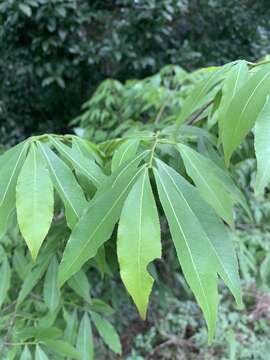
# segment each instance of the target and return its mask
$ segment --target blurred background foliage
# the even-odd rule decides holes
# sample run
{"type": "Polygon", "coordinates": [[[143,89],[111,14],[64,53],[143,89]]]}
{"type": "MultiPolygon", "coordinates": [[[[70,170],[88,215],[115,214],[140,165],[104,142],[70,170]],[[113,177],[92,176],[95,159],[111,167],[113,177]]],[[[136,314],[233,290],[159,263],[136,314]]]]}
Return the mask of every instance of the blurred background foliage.
{"type": "Polygon", "coordinates": [[[232,0],[110,0],[106,1],[88,0],[2,0],[0,6],[0,120],[1,136],[5,143],[13,143],[33,133],[45,132],[66,132],[69,127],[69,121],[78,114],[81,106],[96,89],[99,83],[104,79],[111,78],[124,82],[131,78],[143,78],[154,74],[167,64],[177,64],[188,70],[214,64],[221,64],[237,58],[255,60],[269,52],[269,34],[270,10],[268,1],[232,0]]]}

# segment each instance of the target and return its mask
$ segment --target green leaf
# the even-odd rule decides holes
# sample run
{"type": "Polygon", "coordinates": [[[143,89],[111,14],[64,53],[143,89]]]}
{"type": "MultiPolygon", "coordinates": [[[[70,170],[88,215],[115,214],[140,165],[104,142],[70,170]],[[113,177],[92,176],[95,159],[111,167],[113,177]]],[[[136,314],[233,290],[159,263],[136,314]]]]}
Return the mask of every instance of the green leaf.
{"type": "Polygon", "coordinates": [[[120,268],[121,277],[128,291],[132,297],[139,311],[142,318],[145,320],[149,296],[151,292],[154,280],[149,274],[146,267],[155,259],[161,257],[160,227],[159,220],[154,197],[152,191],[147,169],[145,169],[142,174],[133,186],[126,200],[122,211],[118,228],[117,252],[120,268]]]}
{"type": "Polygon", "coordinates": [[[11,269],[7,258],[5,258],[1,266],[0,271],[0,308],[1,308],[7,296],[8,291],[10,287],[11,269]]]}
{"type": "Polygon", "coordinates": [[[181,154],[188,174],[194,182],[196,186],[200,192],[203,198],[214,208],[219,216],[220,216],[232,227],[234,226],[233,213],[233,202],[229,192],[226,189],[221,179],[217,177],[214,170],[217,165],[207,158],[201,155],[189,147],[184,145],[178,145],[181,154]]]}
{"type": "Polygon", "coordinates": [[[54,208],[54,201],[53,186],[44,160],[41,154],[37,149],[35,144],[31,144],[30,150],[19,175],[16,190],[16,202],[18,223],[22,234],[32,255],[33,259],[36,259],[40,247],[48,232],[52,221],[54,208]]]}
{"type": "Polygon", "coordinates": [[[121,354],[122,350],[121,343],[118,335],[115,329],[106,319],[101,317],[99,314],[95,313],[91,313],[91,318],[95,325],[97,329],[99,334],[107,345],[109,346],[109,348],[117,354],[121,354]]]}
{"type": "Polygon", "coordinates": [[[219,115],[217,115],[219,123],[219,133],[220,141],[222,138],[222,131],[224,122],[227,121],[226,112],[232,100],[239,89],[247,80],[249,75],[246,61],[242,60],[230,69],[223,83],[222,88],[222,97],[220,105],[217,111],[219,115]]]}
{"type": "Polygon", "coordinates": [[[29,270],[32,266],[32,265],[24,255],[23,252],[18,249],[16,249],[13,256],[12,263],[15,270],[20,278],[24,281],[26,276],[27,276],[29,270]]]}
{"type": "Polygon", "coordinates": [[[73,359],[75,359],[82,360],[82,359],[79,353],[73,346],[66,342],[61,340],[45,340],[44,343],[49,349],[57,354],[58,354],[65,357],[70,357],[73,359]]]}
{"type": "Polygon", "coordinates": [[[27,345],[25,345],[20,357],[20,360],[32,360],[32,356],[30,351],[27,345]]]}
{"type": "Polygon", "coordinates": [[[206,78],[198,82],[185,100],[183,104],[181,109],[180,114],[176,121],[177,124],[181,124],[193,113],[197,110],[204,105],[214,97],[210,91],[221,81],[224,76],[224,74],[228,69],[231,64],[222,67],[211,72],[206,78]],[[211,96],[209,98],[209,92],[211,96]]]}
{"type": "Polygon", "coordinates": [[[134,157],[136,154],[139,144],[139,139],[134,138],[136,139],[130,139],[121,144],[115,151],[113,155],[111,168],[112,172],[116,170],[118,168],[123,164],[134,157]]]}
{"type": "Polygon", "coordinates": [[[51,137],[52,142],[55,147],[64,158],[70,163],[71,163],[74,169],[78,171],[85,176],[97,187],[101,186],[101,184],[105,181],[106,177],[103,173],[98,165],[93,161],[87,158],[80,153],[65,145],[59,141],[51,137]]]}
{"type": "Polygon", "coordinates": [[[36,345],[35,358],[35,360],[49,360],[48,356],[46,354],[41,348],[39,345],[36,345]]]}
{"type": "Polygon", "coordinates": [[[13,209],[15,208],[15,191],[18,175],[24,160],[27,147],[29,143],[21,143],[6,152],[0,156],[0,208],[0,238],[5,234],[7,227],[9,218],[13,209]]]}
{"type": "Polygon", "coordinates": [[[68,314],[67,325],[65,329],[64,336],[64,340],[73,345],[75,342],[77,332],[78,322],[78,318],[76,309],[75,309],[72,314],[68,314]]]}
{"type": "Polygon", "coordinates": [[[58,286],[58,262],[56,256],[54,255],[50,262],[45,278],[43,290],[43,294],[44,300],[50,311],[50,312],[54,312],[58,306],[58,305],[60,301],[60,290],[58,286]]]}
{"type": "Polygon", "coordinates": [[[92,360],[94,357],[94,348],[92,330],[90,321],[87,313],[84,313],[80,323],[78,335],[76,348],[78,352],[81,356],[81,359],[86,360],[92,360]]]}
{"type": "Polygon", "coordinates": [[[255,134],[254,132],[255,140],[255,150],[257,161],[257,172],[255,188],[256,194],[261,194],[269,183],[270,179],[270,126],[270,97],[268,96],[266,100],[265,104],[262,110],[259,114],[255,126],[255,134]]]}
{"type": "Polygon", "coordinates": [[[115,225],[119,218],[124,201],[133,182],[139,174],[142,169],[136,170],[142,158],[142,155],[138,155],[137,157],[122,167],[110,177],[92,200],[73,230],[66,246],[60,266],[59,273],[59,280],[61,285],[69,278],[78,271],[86,261],[95,256],[100,246],[109,239],[113,231],[115,225]]]}
{"type": "Polygon", "coordinates": [[[19,7],[20,9],[23,13],[24,14],[28,17],[31,17],[32,13],[32,10],[30,6],[26,4],[19,4],[19,7]]]}
{"type": "Polygon", "coordinates": [[[82,269],[75,274],[68,280],[68,284],[77,294],[83,298],[86,302],[91,303],[90,290],[90,285],[87,277],[84,271],[82,269]]]}
{"type": "Polygon", "coordinates": [[[225,114],[226,121],[223,122],[222,140],[224,151],[226,164],[228,165],[233,151],[239,146],[253,126],[264,104],[269,91],[270,83],[270,64],[262,65],[244,84],[237,92],[231,102],[225,114]]]}
{"type": "Polygon", "coordinates": [[[213,211],[209,206],[201,197],[196,189],[174,170],[157,159],[158,170],[154,169],[158,190],[159,196],[167,218],[179,261],[187,281],[204,313],[209,331],[209,341],[213,339],[216,324],[218,299],[217,288],[217,273],[219,274],[230,289],[240,306],[242,303],[237,261],[230,235],[225,226],[217,217],[213,211]]]}
{"type": "Polygon", "coordinates": [[[71,229],[74,227],[86,206],[88,204],[86,200],[83,192],[71,170],[49,147],[43,144],[39,144],[41,150],[46,160],[54,185],[62,200],[64,204],[65,208],[65,213],[67,220],[68,225],[71,229]]]}

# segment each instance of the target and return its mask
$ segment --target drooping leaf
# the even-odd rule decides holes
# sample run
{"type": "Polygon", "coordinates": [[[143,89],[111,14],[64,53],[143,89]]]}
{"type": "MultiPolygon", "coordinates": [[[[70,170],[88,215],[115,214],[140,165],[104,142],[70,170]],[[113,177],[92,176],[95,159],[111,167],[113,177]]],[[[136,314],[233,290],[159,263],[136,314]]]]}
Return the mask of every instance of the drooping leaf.
{"type": "Polygon", "coordinates": [[[68,280],[68,284],[77,294],[83,298],[86,302],[91,303],[90,290],[90,285],[87,277],[84,271],[82,270],[81,270],[76,273],[68,280]]]}
{"type": "Polygon", "coordinates": [[[54,185],[62,200],[65,206],[65,213],[69,227],[72,229],[74,227],[86,206],[87,206],[87,202],[81,188],[77,182],[71,170],[50,148],[43,144],[39,145],[46,160],[54,185]]]}
{"type": "Polygon", "coordinates": [[[161,258],[160,226],[154,197],[152,191],[147,169],[145,169],[142,174],[133,186],[126,200],[122,211],[118,228],[117,252],[120,268],[121,277],[128,291],[132,297],[139,311],[142,318],[145,320],[149,296],[151,292],[154,280],[149,274],[146,267],[156,258],[161,258]]]}
{"type": "Polygon", "coordinates": [[[114,153],[112,160],[112,164],[111,166],[112,172],[116,170],[118,168],[123,164],[134,157],[136,154],[139,144],[139,139],[135,138],[136,139],[130,139],[126,141],[119,146],[114,153]]]}
{"type": "Polygon", "coordinates": [[[219,125],[219,135],[220,141],[222,138],[222,133],[223,123],[227,120],[225,115],[228,108],[232,100],[237,92],[241,87],[247,80],[249,75],[246,61],[241,60],[229,70],[225,79],[222,86],[222,96],[220,105],[217,111],[218,115],[217,114],[219,125]]]}
{"type": "Polygon", "coordinates": [[[61,355],[59,356],[68,357],[74,359],[82,360],[82,359],[78,351],[71,345],[67,342],[60,340],[45,340],[44,343],[45,346],[55,353],[61,355]]]}
{"type": "Polygon", "coordinates": [[[239,305],[241,305],[241,293],[236,256],[234,250],[231,237],[225,226],[217,217],[210,207],[201,197],[196,189],[174,170],[159,160],[158,161],[158,170],[155,169],[155,176],[158,188],[159,196],[167,218],[179,261],[187,281],[204,313],[209,331],[209,342],[213,337],[216,323],[218,299],[217,288],[217,272],[230,289],[239,305]]]}
{"type": "Polygon", "coordinates": [[[0,308],[1,308],[6,298],[10,285],[11,271],[9,263],[7,258],[5,258],[1,266],[0,271],[0,308]]]}
{"type": "Polygon", "coordinates": [[[33,258],[35,259],[42,243],[48,232],[52,222],[54,202],[53,185],[48,170],[41,154],[34,143],[32,143],[29,152],[19,175],[16,190],[16,203],[18,223],[22,234],[25,240],[33,258]]]}
{"type": "Polygon", "coordinates": [[[53,312],[58,306],[60,299],[60,290],[58,284],[58,262],[56,256],[54,255],[50,262],[45,278],[44,284],[43,293],[44,300],[50,311],[53,312]]]}
{"type": "Polygon", "coordinates": [[[92,330],[91,325],[88,314],[84,313],[80,323],[78,335],[76,348],[78,352],[81,356],[81,359],[88,360],[93,360],[94,356],[94,348],[92,330]]]}
{"type": "Polygon", "coordinates": [[[136,170],[143,156],[139,155],[127,164],[120,168],[117,172],[113,173],[104,185],[104,188],[100,189],[92,200],[73,230],[66,246],[60,266],[59,271],[59,280],[61,285],[69,278],[78,271],[87,260],[95,256],[99,248],[104,242],[108,240],[111,235],[115,225],[119,218],[124,201],[132,184],[142,169],[136,170]]]}
{"type": "Polygon", "coordinates": [[[233,228],[233,202],[231,197],[229,193],[223,183],[213,170],[216,166],[211,160],[201,155],[189,147],[181,144],[178,147],[182,156],[188,175],[190,176],[203,197],[229,225],[233,228]]]}
{"type": "Polygon", "coordinates": [[[244,84],[237,92],[231,102],[224,116],[226,119],[223,124],[222,139],[226,164],[228,165],[232,154],[237,147],[241,144],[245,137],[252,128],[265,102],[266,98],[269,93],[270,81],[270,64],[265,64],[260,67],[244,84]]]}
{"type": "Polygon", "coordinates": [[[91,313],[91,318],[95,325],[97,329],[99,334],[107,345],[109,346],[109,348],[117,354],[121,354],[122,350],[121,343],[118,335],[115,329],[106,319],[101,317],[100,315],[96,313],[91,313]]]}
{"type": "Polygon", "coordinates": [[[52,142],[55,147],[64,158],[70,163],[71,163],[74,169],[86,176],[97,188],[105,181],[106,177],[103,173],[98,165],[93,161],[87,158],[77,151],[73,151],[73,149],[53,138],[51,138],[52,142]]]}
{"type": "Polygon", "coordinates": [[[35,358],[35,360],[49,360],[48,356],[47,355],[42,348],[38,345],[36,345],[35,358]]]}
{"type": "Polygon", "coordinates": [[[18,249],[16,249],[13,256],[12,263],[15,270],[20,278],[24,281],[27,274],[32,265],[27,259],[26,256],[24,256],[23,252],[18,249]]]}
{"type": "Polygon", "coordinates": [[[259,114],[255,126],[255,141],[254,139],[255,146],[255,150],[257,162],[257,174],[256,179],[255,190],[257,194],[263,193],[264,189],[269,184],[270,180],[270,127],[270,97],[268,96],[266,100],[265,104],[262,110],[259,114]]]}
{"type": "Polygon", "coordinates": [[[29,143],[25,142],[17,145],[6,152],[0,156],[0,208],[0,238],[5,234],[7,227],[9,218],[12,211],[15,207],[15,198],[16,194],[15,189],[19,173],[24,160],[28,144],[29,143]]]}

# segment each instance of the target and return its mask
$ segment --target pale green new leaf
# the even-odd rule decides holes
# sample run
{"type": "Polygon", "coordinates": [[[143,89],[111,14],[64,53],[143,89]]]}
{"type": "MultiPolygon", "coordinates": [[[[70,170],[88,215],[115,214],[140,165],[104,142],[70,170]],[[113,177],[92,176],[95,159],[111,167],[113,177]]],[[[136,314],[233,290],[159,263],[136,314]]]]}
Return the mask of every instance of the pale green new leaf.
{"type": "Polygon", "coordinates": [[[23,163],[25,156],[26,150],[28,146],[28,143],[21,143],[6,152],[0,156],[0,204],[0,238],[5,234],[8,223],[9,218],[12,211],[15,207],[15,200],[16,192],[15,190],[19,172],[23,163]]]}
{"type": "Polygon", "coordinates": [[[43,293],[44,300],[50,311],[50,312],[54,312],[58,306],[60,299],[60,290],[58,284],[58,262],[56,256],[54,255],[50,262],[45,278],[44,282],[43,293]]]}
{"type": "Polygon", "coordinates": [[[9,263],[7,258],[5,258],[1,266],[0,271],[0,308],[1,308],[7,296],[8,291],[10,287],[11,271],[9,263]]]}
{"type": "Polygon", "coordinates": [[[77,343],[76,347],[78,352],[81,356],[81,359],[86,360],[93,360],[94,356],[94,348],[92,330],[91,325],[88,314],[84,313],[80,323],[78,335],[77,339],[77,343]]]}
{"type": "Polygon", "coordinates": [[[95,313],[91,313],[91,318],[95,325],[97,329],[99,334],[107,345],[109,346],[109,348],[117,354],[121,354],[122,350],[121,343],[118,335],[115,329],[106,319],[101,317],[99,314],[95,313]]]}
{"type": "Polygon", "coordinates": [[[41,348],[39,345],[36,345],[35,358],[35,360],[49,360],[48,356],[46,354],[41,348]]]}
{"type": "Polygon", "coordinates": [[[88,178],[97,188],[101,186],[107,177],[103,173],[98,165],[93,161],[87,158],[77,151],[74,151],[73,149],[52,137],[51,140],[54,146],[65,159],[70,163],[71,163],[75,170],[79,172],[88,178]]]}
{"type": "Polygon", "coordinates": [[[149,296],[151,292],[154,280],[149,274],[146,267],[155,259],[161,257],[160,227],[159,220],[154,197],[152,191],[147,169],[145,169],[142,174],[133,186],[125,202],[121,215],[118,228],[117,251],[121,277],[129,293],[133,299],[137,307],[142,318],[145,320],[149,296]]]}
{"type": "Polygon", "coordinates": [[[30,351],[27,345],[25,345],[20,357],[20,360],[32,360],[32,356],[30,351]]]}
{"type": "Polygon", "coordinates": [[[218,178],[213,170],[217,165],[207,158],[201,155],[189,147],[181,144],[182,145],[178,145],[181,154],[188,174],[194,182],[203,197],[232,228],[234,223],[233,218],[233,202],[231,197],[229,193],[221,180],[218,178]]]}
{"type": "Polygon", "coordinates": [[[266,100],[265,104],[262,110],[259,115],[255,125],[255,134],[254,132],[255,140],[254,139],[255,146],[255,150],[257,161],[257,174],[256,179],[255,190],[257,194],[263,193],[265,187],[269,184],[270,180],[270,97],[268,96],[266,100]]]}
{"type": "Polygon", "coordinates": [[[109,239],[113,231],[115,225],[119,218],[124,201],[133,182],[139,174],[141,170],[137,170],[138,165],[142,159],[142,155],[139,155],[131,161],[123,166],[108,179],[92,200],[73,230],[66,246],[60,266],[59,271],[59,280],[61,285],[69,278],[78,271],[87,260],[95,256],[100,246],[109,239]]]}
{"type": "Polygon", "coordinates": [[[123,164],[134,157],[136,154],[139,144],[139,139],[135,138],[136,139],[130,139],[121,144],[115,151],[113,155],[111,168],[112,172],[116,170],[118,168],[123,164]]]}
{"type": "Polygon", "coordinates": [[[229,70],[225,79],[222,86],[222,95],[221,102],[217,111],[218,115],[217,114],[219,125],[219,137],[221,142],[222,136],[222,131],[223,125],[226,120],[226,112],[232,100],[239,89],[247,80],[249,75],[246,61],[241,60],[229,70]]]}
{"type": "Polygon", "coordinates": [[[84,271],[82,269],[75,274],[68,280],[68,284],[72,289],[73,290],[86,301],[86,302],[91,303],[90,290],[90,285],[87,277],[84,271]]]}
{"type": "Polygon", "coordinates": [[[49,349],[55,353],[61,355],[59,356],[68,357],[74,359],[83,360],[81,357],[79,352],[71,345],[67,342],[60,340],[50,340],[48,339],[43,342],[49,349]]]}
{"type": "Polygon", "coordinates": [[[42,244],[50,228],[53,216],[54,206],[54,202],[53,185],[47,168],[42,155],[38,150],[35,144],[32,143],[29,152],[19,175],[16,190],[16,203],[18,223],[22,234],[32,255],[33,259],[35,259],[42,244]]]}
{"type": "Polygon", "coordinates": [[[71,170],[49,147],[43,144],[39,144],[41,150],[46,160],[54,185],[62,200],[64,204],[65,208],[65,213],[68,225],[71,229],[74,227],[86,206],[88,204],[86,200],[83,192],[71,170]]]}
{"type": "Polygon", "coordinates": [[[187,281],[204,313],[209,331],[209,342],[213,337],[216,325],[218,300],[217,287],[217,272],[230,289],[239,305],[242,305],[241,297],[241,293],[237,261],[231,237],[225,226],[218,218],[210,207],[201,197],[197,190],[173,169],[158,160],[158,170],[155,169],[155,176],[158,188],[159,196],[167,218],[179,261],[187,281]]]}
{"type": "Polygon", "coordinates": [[[270,64],[261,65],[261,66],[244,84],[237,92],[231,102],[224,116],[227,119],[223,122],[222,139],[226,164],[228,165],[232,154],[237,147],[241,144],[248,132],[252,129],[269,93],[270,83],[270,64]]]}

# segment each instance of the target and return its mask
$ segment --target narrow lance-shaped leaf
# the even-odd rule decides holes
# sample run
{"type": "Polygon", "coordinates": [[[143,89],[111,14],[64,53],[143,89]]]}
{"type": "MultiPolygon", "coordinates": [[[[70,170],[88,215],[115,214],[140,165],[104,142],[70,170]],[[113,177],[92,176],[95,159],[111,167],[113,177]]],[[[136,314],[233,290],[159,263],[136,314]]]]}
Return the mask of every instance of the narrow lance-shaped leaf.
{"type": "Polygon", "coordinates": [[[0,308],[1,308],[7,296],[7,295],[10,285],[11,272],[9,263],[7,258],[5,258],[1,266],[0,271],[0,308]]]}
{"type": "Polygon", "coordinates": [[[140,177],[133,186],[126,200],[122,211],[118,228],[117,252],[120,268],[121,277],[128,291],[132,297],[139,311],[142,318],[145,319],[147,310],[148,300],[152,287],[154,281],[147,271],[147,266],[156,258],[161,258],[160,225],[154,197],[152,191],[147,169],[146,168],[140,177]]]}
{"type": "Polygon", "coordinates": [[[237,261],[231,238],[224,224],[220,221],[206,202],[202,199],[197,190],[182,177],[171,168],[158,160],[158,170],[155,169],[155,176],[158,188],[159,196],[167,218],[178,257],[180,263],[186,279],[203,311],[209,330],[209,341],[213,339],[216,322],[218,298],[217,289],[217,273],[221,276],[234,295],[239,305],[241,305],[241,294],[237,261]]]}
{"type": "Polygon", "coordinates": [[[35,360],[49,360],[48,356],[47,355],[42,349],[39,345],[36,345],[35,358],[35,360]]]}
{"type": "Polygon", "coordinates": [[[30,351],[27,345],[25,346],[24,347],[24,348],[22,352],[19,360],[32,360],[32,356],[30,351]]]}
{"type": "Polygon", "coordinates": [[[138,156],[115,172],[98,192],[74,228],[66,246],[60,266],[59,271],[59,280],[61,285],[70,277],[79,270],[87,260],[95,256],[99,248],[104,242],[108,240],[112,233],[115,225],[119,218],[123,203],[133,182],[139,174],[141,170],[136,169],[142,158],[142,154],[138,156]]]}
{"type": "Polygon", "coordinates": [[[245,137],[252,128],[264,104],[270,88],[270,64],[261,65],[261,66],[244,84],[235,95],[230,104],[226,112],[225,117],[226,119],[223,124],[222,136],[222,140],[224,151],[226,164],[228,165],[233,151],[241,144],[245,137]]]}
{"type": "Polygon", "coordinates": [[[93,161],[87,158],[77,151],[73,151],[73,149],[52,137],[51,140],[54,146],[65,159],[70,163],[71,163],[74,169],[78,171],[87,177],[97,188],[102,185],[106,178],[106,177],[103,173],[98,165],[93,161]]]}
{"type": "Polygon", "coordinates": [[[45,278],[43,292],[44,299],[46,304],[51,312],[55,311],[55,310],[58,306],[60,299],[60,290],[58,284],[58,262],[56,256],[54,255],[50,262],[45,278]]]}
{"type": "Polygon", "coordinates": [[[88,314],[86,313],[85,312],[80,323],[76,346],[77,350],[81,356],[82,359],[87,360],[93,360],[94,356],[94,348],[92,330],[91,325],[88,314]]]}
{"type": "Polygon", "coordinates": [[[75,309],[72,314],[68,314],[67,325],[64,332],[64,339],[68,342],[73,345],[75,342],[77,332],[78,322],[77,310],[75,309]]]}
{"type": "Polygon", "coordinates": [[[33,258],[35,260],[41,245],[47,234],[51,225],[53,214],[54,201],[53,186],[50,176],[42,155],[41,154],[34,143],[32,143],[29,152],[19,175],[16,190],[16,202],[18,223],[22,234],[27,244],[33,258]]]}
{"type": "Polygon", "coordinates": [[[86,200],[83,192],[71,170],[49,147],[43,144],[39,144],[41,150],[46,160],[53,182],[53,183],[63,202],[65,207],[65,213],[69,227],[72,229],[74,227],[86,206],[88,204],[86,200]]]}
{"type": "Polygon", "coordinates": [[[118,147],[114,153],[112,160],[112,171],[114,171],[118,168],[123,164],[134,157],[136,154],[139,144],[139,139],[135,138],[137,139],[130,139],[126,141],[118,147]]]}
{"type": "Polygon", "coordinates": [[[82,359],[79,353],[73,346],[66,342],[61,340],[51,340],[47,339],[49,340],[44,340],[44,345],[49,348],[49,349],[55,353],[61,355],[59,356],[68,357],[74,359],[82,360],[82,359]]]}
{"type": "Polygon", "coordinates": [[[210,159],[206,158],[190,148],[190,147],[181,144],[178,147],[182,156],[188,175],[190,176],[203,197],[229,225],[233,228],[233,202],[231,197],[229,193],[224,186],[222,181],[217,177],[212,169],[216,166],[210,159]]]}
{"type": "Polygon", "coordinates": [[[249,75],[246,61],[242,60],[235,65],[230,69],[223,83],[222,88],[222,97],[221,102],[217,111],[218,115],[217,114],[219,125],[219,140],[221,141],[222,137],[222,133],[223,125],[226,120],[226,112],[232,100],[237,92],[240,88],[247,80],[249,75]]]}
{"type": "Polygon", "coordinates": [[[76,273],[68,280],[68,284],[72,289],[74,291],[86,301],[86,302],[91,303],[90,290],[90,285],[87,277],[84,271],[82,270],[81,270],[76,273]]]}
{"type": "Polygon", "coordinates": [[[9,218],[12,211],[15,207],[15,199],[16,193],[15,189],[19,172],[23,163],[28,145],[28,143],[26,142],[20,144],[9,150],[0,156],[0,208],[0,238],[4,235],[7,228],[9,218]]]}
{"type": "Polygon", "coordinates": [[[259,115],[255,125],[255,150],[257,161],[257,172],[255,190],[257,194],[263,193],[265,187],[269,184],[270,180],[270,97],[268,96],[266,100],[265,104],[262,110],[259,115]]]}
{"type": "Polygon", "coordinates": [[[95,325],[97,329],[99,334],[102,338],[105,343],[109,346],[109,348],[117,354],[121,354],[122,350],[121,343],[118,335],[115,329],[106,319],[101,317],[99,314],[95,313],[91,313],[91,318],[95,325]]]}

